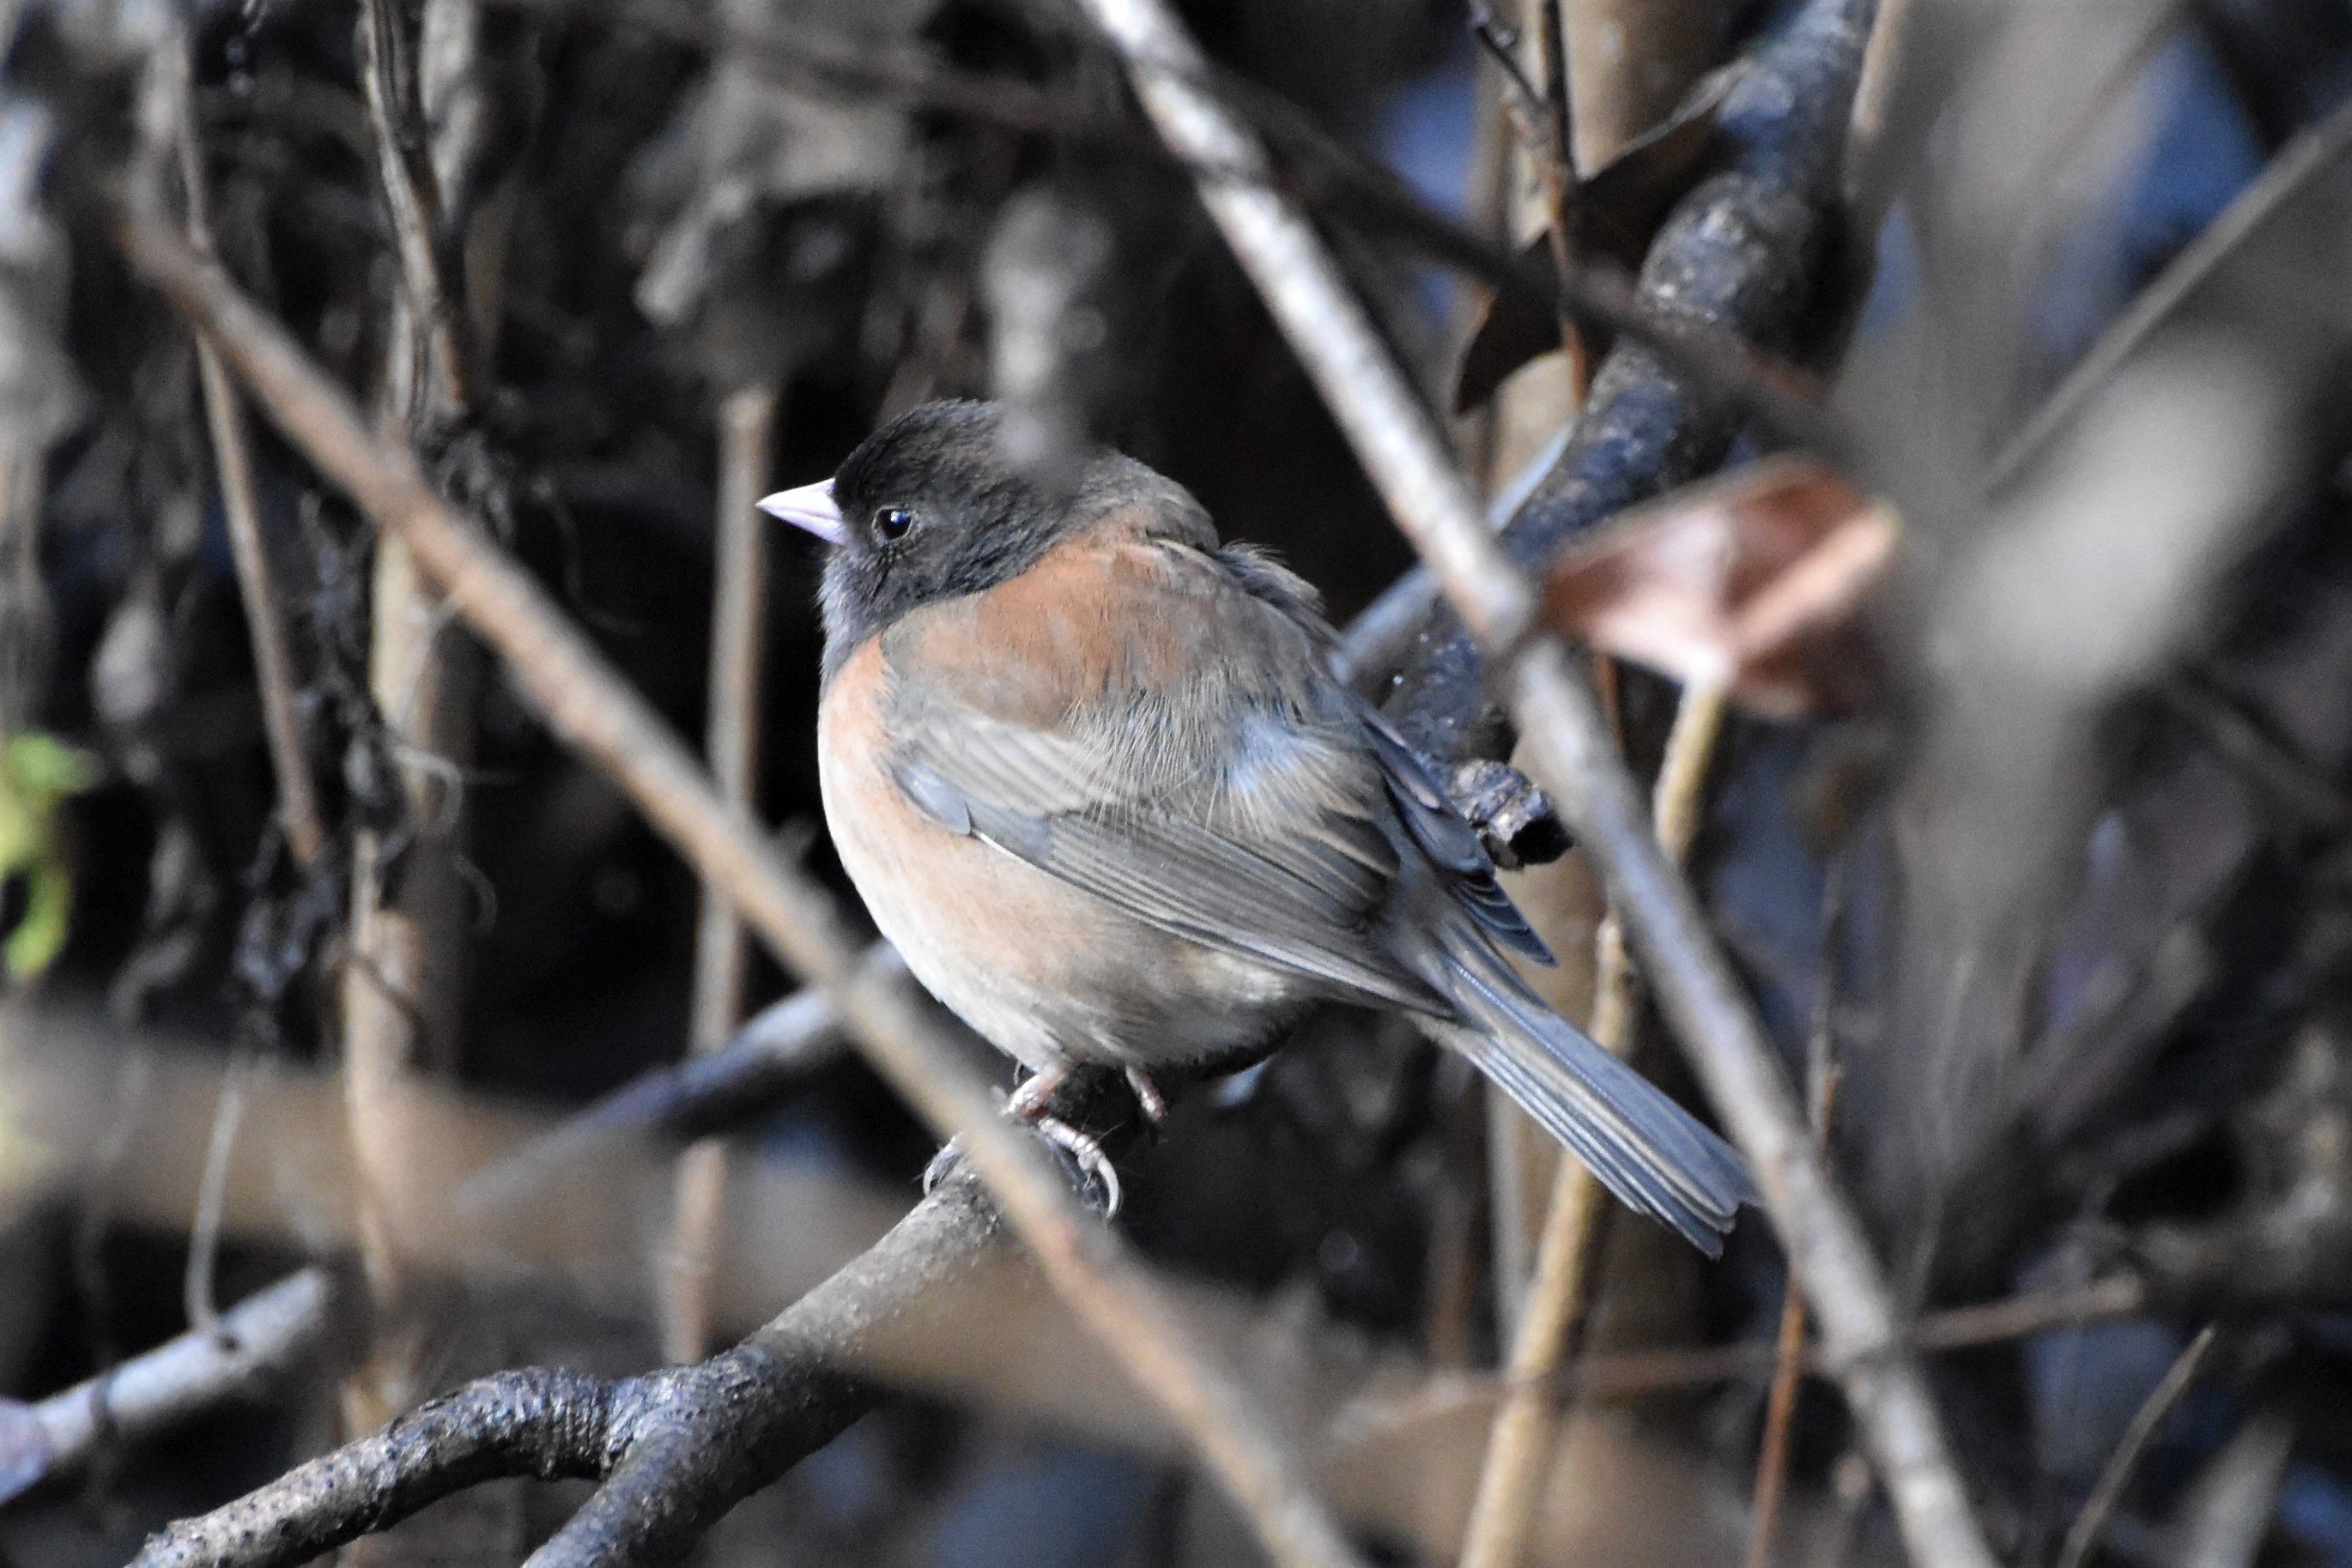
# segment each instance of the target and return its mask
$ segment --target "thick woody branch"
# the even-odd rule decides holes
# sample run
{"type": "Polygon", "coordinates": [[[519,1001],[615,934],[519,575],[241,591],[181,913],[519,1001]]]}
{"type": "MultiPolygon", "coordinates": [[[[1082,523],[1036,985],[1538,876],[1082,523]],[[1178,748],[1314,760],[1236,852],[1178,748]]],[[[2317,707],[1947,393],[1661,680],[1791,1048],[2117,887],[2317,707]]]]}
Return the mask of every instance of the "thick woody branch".
{"type": "MultiPolygon", "coordinates": [[[[1634,302],[1650,320],[1675,324],[1707,342],[1727,339],[1775,353],[1798,349],[1801,329],[1821,307],[1822,277],[1839,219],[1838,183],[1844,131],[1874,7],[1867,0],[1821,0],[1775,45],[1745,63],[1723,110],[1724,132],[1738,151],[1729,165],[1678,204],[1647,255],[1634,302]]],[[[1660,353],[1654,334],[1622,339],[1596,373],[1586,408],[1551,474],[1519,508],[1500,537],[1510,561],[1531,570],[1576,532],[1715,467],[1727,453],[1744,412],[1723,393],[1724,382],[1682,356],[1660,353]]],[[[1450,762],[1507,753],[1507,727],[1480,653],[1479,617],[1442,607],[1402,643],[1409,652],[1383,702],[1418,747],[1450,762]]]]}
{"type": "MultiPolygon", "coordinates": [[[[1794,1271],[1820,1314],[1824,1343],[1916,1562],[1927,1568],[1988,1568],[1994,1560],[1970,1507],[1917,1363],[1903,1352],[1896,1304],[1852,1206],[1816,1152],[1788,1082],[1691,888],[1661,854],[1634,785],[1566,647],[1533,630],[1534,588],[1482,521],[1469,485],[1308,221],[1265,183],[1234,180],[1202,186],[1200,193],[1399,523],[1423,554],[1462,620],[1454,706],[1433,699],[1420,739],[1457,756],[1475,724],[1463,716],[1487,658],[1523,731],[1524,754],[1607,874],[1613,903],[1667,1016],[1724,1122],[1752,1166],[1794,1271]]],[[[1873,9],[1870,0],[1814,0],[1756,71],[1769,78],[1790,133],[1689,198],[1652,256],[1647,286],[1663,298],[1740,322],[1793,324],[1825,223],[1812,197],[1829,187],[1873,9]],[[1738,243],[1711,267],[1683,252],[1706,227],[1727,231],[1738,243]]],[[[1662,470],[1693,471],[1721,447],[1689,390],[1660,375],[1637,351],[1619,350],[1604,369],[1561,486],[1523,514],[1512,550],[1540,551],[1530,517],[1572,527],[1663,482],[1662,470]]],[[[1139,99],[1180,158],[1262,174],[1265,160],[1246,129],[1194,85],[1199,50],[1160,0],[1086,0],[1088,12],[1127,57],[1139,99]]]]}
{"type": "Polygon", "coordinates": [[[603,1379],[570,1372],[532,1369],[486,1378],[403,1416],[381,1431],[300,1466],[233,1503],[198,1518],[181,1521],[149,1538],[133,1568],[257,1568],[300,1563],[399,1521],[443,1497],[489,1479],[523,1475],[551,1479],[598,1475],[599,1444],[611,1426],[615,1387],[603,1379]]]}
{"type": "Polygon", "coordinates": [[[307,1463],[214,1513],[177,1523],[150,1539],[133,1568],[287,1568],[394,1523],[455,1491],[499,1478],[603,1479],[604,1489],[530,1559],[530,1568],[577,1568],[677,1560],[727,1509],[845,1428],[872,1405],[877,1387],[850,1371],[884,1333],[907,1332],[908,1320],[953,1312],[954,1285],[1003,1235],[995,1209],[976,1177],[961,1174],[944,1182],[875,1246],[739,1345],[700,1363],[615,1381],[562,1370],[527,1369],[489,1375],[403,1416],[381,1431],[307,1463]]]}
{"type": "Polygon", "coordinates": [[[1329,1513],[1310,1493],[1291,1448],[1258,1412],[1237,1375],[1188,1322],[1130,1249],[1077,1203],[1043,1148],[1001,1119],[967,1046],[898,974],[864,963],[829,894],[787,864],[747,814],[724,805],[690,754],[643,697],[625,683],[532,578],[436,495],[408,452],[380,442],[347,393],[308,360],[293,339],[156,216],[127,209],[118,214],[117,236],[136,267],[199,326],[283,432],[385,530],[400,538],[476,633],[508,660],[517,682],[561,737],[605,770],[711,885],[720,888],[782,961],[833,997],[846,1028],[890,1084],[937,1129],[956,1134],[1048,1279],[1145,1393],[1162,1404],[1281,1563],[1342,1564],[1356,1558],[1329,1513]]]}

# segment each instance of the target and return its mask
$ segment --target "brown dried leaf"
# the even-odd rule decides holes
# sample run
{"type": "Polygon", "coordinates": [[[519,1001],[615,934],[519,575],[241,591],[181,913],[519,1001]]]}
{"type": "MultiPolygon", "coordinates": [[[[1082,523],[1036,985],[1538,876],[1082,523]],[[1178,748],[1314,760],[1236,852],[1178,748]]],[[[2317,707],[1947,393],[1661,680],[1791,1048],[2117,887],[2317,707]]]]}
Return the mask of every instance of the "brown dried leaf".
{"type": "Polygon", "coordinates": [[[1865,709],[1878,698],[1878,668],[1860,612],[1891,557],[1897,524],[1891,509],[1863,496],[1836,473],[1810,461],[1775,458],[1641,508],[1560,552],[1547,575],[1542,615],[1549,625],[1601,651],[1650,666],[1689,685],[1725,685],[1737,702],[1770,717],[1865,709]]]}
{"type": "MultiPolygon", "coordinates": [[[[1561,348],[1562,337],[1559,319],[1517,291],[1496,290],[1489,295],[1465,350],[1455,380],[1454,413],[1465,413],[1488,400],[1511,373],[1540,355],[1561,348]]],[[[1518,260],[1523,270],[1549,266],[1548,237],[1540,233],[1523,248],[1518,260]]]]}
{"type": "Polygon", "coordinates": [[[1722,110],[1738,73],[1733,66],[1712,71],[1694,84],[1669,117],[1630,143],[1582,182],[1579,192],[1580,247],[1584,253],[1609,256],[1637,271],[1651,241],[1676,203],[1709,167],[1717,148],[1722,110]]]}
{"type": "MultiPolygon", "coordinates": [[[[1734,75],[1728,68],[1711,73],[1694,86],[1672,116],[1633,142],[1580,184],[1576,198],[1576,254],[1603,257],[1630,272],[1639,270],[1650,241],[1675,202],[1696,182],[1717,145],[1720,111],[1734,75]]],[[[1466,412],[1486,401],[1513,371],[1539,355],[1561,347],[1559,319],[1518,293],[1497,292],[1489,298],[1463,355],[1456,380],[1455,413],[1466,412]]],[[[1538,233],[1523,249],[1519,263],[1529,270],[1551,266],[1548,235],[1538,233]]],[[[1591,358],[1596,361],[1609,349],[1606,336],[1589,329],[1584,333],[1591,358]]]]}

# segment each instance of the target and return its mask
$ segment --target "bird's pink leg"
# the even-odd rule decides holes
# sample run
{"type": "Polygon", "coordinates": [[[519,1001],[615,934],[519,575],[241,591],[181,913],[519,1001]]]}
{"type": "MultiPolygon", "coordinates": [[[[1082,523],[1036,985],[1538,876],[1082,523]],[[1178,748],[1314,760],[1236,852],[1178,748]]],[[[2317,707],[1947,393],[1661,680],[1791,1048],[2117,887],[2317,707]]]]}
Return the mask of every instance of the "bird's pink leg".
{"type": "Polygon", "coordinates": [[[1033,1073],[1015,1088],[1006,1101],[1005,1110],[1013,1119],[1025,1123],[1034,1123],[1043,1115],[1055,1094],[1070,1076],[1074,1067],[1067,1062],[1057,1062],[1052,1066],[1033,1073]]]}

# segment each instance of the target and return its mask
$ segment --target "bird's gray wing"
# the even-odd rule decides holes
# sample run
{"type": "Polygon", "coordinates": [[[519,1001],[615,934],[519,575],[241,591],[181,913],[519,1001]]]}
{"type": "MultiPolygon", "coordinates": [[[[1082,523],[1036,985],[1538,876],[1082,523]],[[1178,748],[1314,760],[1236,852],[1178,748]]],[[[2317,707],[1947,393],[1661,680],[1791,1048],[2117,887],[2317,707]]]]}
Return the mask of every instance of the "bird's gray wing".
{"type": "Polygon", "coordinates": [[[1440,997],[1384,949],[1376,914],[1397,868],[1396,852],[1371,815],[1330,789],[1331,761],[1314,746],[1262,736],[1233,743],[1194,779],[1169,788],[1159,767],[1106,738],[1042,731],[971,710],[929,705],[929,721],[897,756],[893,772],[906,796],[940,825],[975,836],[1106,901],[1149,925],[1212,947],[1329,982],[1336,988],[1426,1010],[1447,1010],[1440,997]]]}
{"type": "Polygon", "coordinates": [[[1232,580],[1212,558],[1165,549],[1145,562],[1115,562],[1086,593],[1063,596],[1083,626],[1021,629],[1065,653],[1055,661],[991,658],[951,609],[927,626],[919,612],[885,638],[886,657],[927,669],[923,682],[893,682],[889,697],[893,772],[903,793],[937,824],[980,838],[1166,932],[1328,983],[1334,991],[1444,1014],[1452,1005],[1389,950],[1381,925],[1402,852],[1385,777],[1344,694],[1330,688],[1305,632],[1232,580]],[[1160,632],[1197,640],[1198,659],[1120,646],[1159,615],[1160,632]],[[1071,669],[1074,649],[1118,674],[1096,680],[1071,669]],[[935,678],[950,649],[963,655],[964,678],[935,678]],[[1174,633],[1165,628],[1171,595],[1187,619],[1174,633]]]}

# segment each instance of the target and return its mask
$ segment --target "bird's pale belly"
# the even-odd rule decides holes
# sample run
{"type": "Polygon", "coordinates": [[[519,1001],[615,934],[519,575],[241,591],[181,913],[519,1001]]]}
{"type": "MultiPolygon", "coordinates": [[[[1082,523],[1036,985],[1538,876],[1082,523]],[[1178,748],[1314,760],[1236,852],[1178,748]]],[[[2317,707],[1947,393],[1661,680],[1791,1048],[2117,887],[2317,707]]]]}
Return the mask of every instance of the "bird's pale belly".
{"type": "Polygon", "coordinates": [[[883,687],[878,651],[870,644],[845,664],[829,687],[820,716],[820,778],[828,824],[838,854],[876,924],[929,991],[992,1042],[1035,1071],[1066,1061],[1102,1061],[1152,1069],[1228,1056],[1263,1040],[1313,994],[1307,982],[1289,973],[1159,931],[1107,903],[979,840],[949,832],[916,810],[887,774],[879,747],[854,743],[878,733],[870,706],[883,687]]]}

